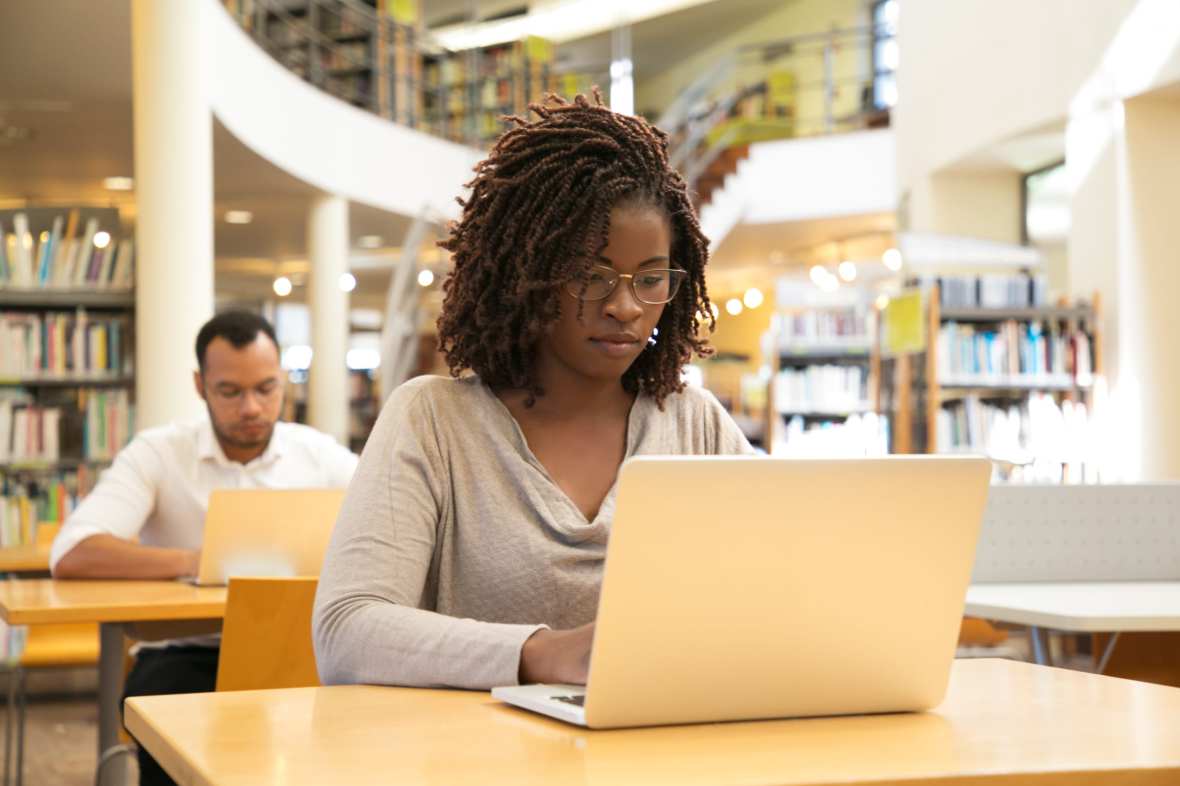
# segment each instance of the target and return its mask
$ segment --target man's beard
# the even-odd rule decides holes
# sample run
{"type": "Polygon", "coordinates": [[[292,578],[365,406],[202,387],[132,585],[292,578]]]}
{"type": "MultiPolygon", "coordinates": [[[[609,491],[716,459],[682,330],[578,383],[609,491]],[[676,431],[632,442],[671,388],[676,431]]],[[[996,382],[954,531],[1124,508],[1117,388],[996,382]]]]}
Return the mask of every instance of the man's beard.
{"type": "Polygon", "coordinates": [[[272,422],[259,439],[249,440],[240,439],[222,428],[214,417],[211,408],[207,407],[209,411],[210,421],[216,437],[222,443],[236,448],[251,449],[267,445],[273,435],[274,425],[272,422]]]}

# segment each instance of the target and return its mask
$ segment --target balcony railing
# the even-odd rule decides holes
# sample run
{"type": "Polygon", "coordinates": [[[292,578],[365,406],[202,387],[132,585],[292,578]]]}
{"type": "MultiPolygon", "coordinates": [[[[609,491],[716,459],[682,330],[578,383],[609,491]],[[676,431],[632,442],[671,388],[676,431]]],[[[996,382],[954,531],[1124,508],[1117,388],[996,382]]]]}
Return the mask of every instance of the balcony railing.
{"type": "MultiPolygon", "coordinates": [[[[358,0],[223,0],[227,9],[260,46],[291,71],[329,93],[391,121],[466,144],[486,146],[504,130],[503,115],[525,113],[528,104],[549,91],[568,94],[610,84],[606,66],[560,71],[554,67],[548,43],[536,39],[456,53],[433,46],[414,23],[405,23],[358,0]]],[[[740,48],[722,59],[688,86],[656,122],[671,135],[670,159],[693,185],[723,150],[755,141],[833,133],[888,124],[889,100],[882,100],[881,84],[892,79],[892,62],[882,63],[882,43],[893,43],[893,27],[883,24],[871,27],[839,29],[740,48]]]]}

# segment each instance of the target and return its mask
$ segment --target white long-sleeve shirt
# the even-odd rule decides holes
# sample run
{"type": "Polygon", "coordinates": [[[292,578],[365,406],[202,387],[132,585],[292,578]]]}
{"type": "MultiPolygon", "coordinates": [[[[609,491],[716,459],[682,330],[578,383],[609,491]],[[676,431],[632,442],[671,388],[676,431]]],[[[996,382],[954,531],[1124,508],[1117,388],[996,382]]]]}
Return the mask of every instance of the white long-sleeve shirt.
{"type": "Polygon", "coordinates": [[[63,556],[88,537],[104,533],[128,540],[138,538],[142,545],[200,550],[209,495],[215,489],[254,488],[347,487],[359,458],[324,433],[303,425],[277,422],[266,452],[246,465],[227,460],[207,418],[168,425],[142,431],[118,454],[112,466],[103,473],[97,485],[70,516],[51,546],[50,568],[54,569],[63,556]]]}

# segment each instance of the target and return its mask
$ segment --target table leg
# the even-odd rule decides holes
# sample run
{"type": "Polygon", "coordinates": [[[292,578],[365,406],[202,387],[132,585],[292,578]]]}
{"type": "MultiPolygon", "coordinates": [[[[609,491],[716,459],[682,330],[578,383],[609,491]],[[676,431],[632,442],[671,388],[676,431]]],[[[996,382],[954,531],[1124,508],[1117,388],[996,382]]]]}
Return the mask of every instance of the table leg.
{"type": "MultiPolygon", "coordinates": [[[[98,705],[98,754],[100,762],[105,751],[119,744],[118,733],[121,723],[120,702],[123,686],[123,625],[119,623],[101,623],[100,628],[100,647],[98,705]]],[[[106,764],[104,783],[123,785],[127,783],[128,775],[125,756],[106,764]]]]}
{"type": "Polygon", "coordinates": [[[1034,660],[1037,664],[1042,665],[1051,666],[1052,662],[1051,651],[1048,631],[1042,628],[1035,626],[1030,626],[1028,630],[1029,637],[1033,652],[1034,660]]]}
{"type": "Polygon", "coordinates": [[[1101,674],[1105,673],[1106,668],[1112,655],[1120,634],[1119,632],[1114,632],[1108,639],[1097,668],[1097,673],[1101,674]]]}

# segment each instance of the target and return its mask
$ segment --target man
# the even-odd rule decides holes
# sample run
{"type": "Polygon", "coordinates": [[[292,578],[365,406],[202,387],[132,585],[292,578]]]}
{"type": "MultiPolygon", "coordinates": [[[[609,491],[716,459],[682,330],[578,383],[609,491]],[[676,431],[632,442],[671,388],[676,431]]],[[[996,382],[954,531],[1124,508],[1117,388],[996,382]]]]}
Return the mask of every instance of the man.
{"type": "MultiPolygon", "coordinates": [[[[196,574],[209,493],[216,488],[338,487],[348,485],[358,458],[329,436],[306,426],[279,422],[284,390],[278,347],[272,326],[258,314],[227,310],[203,325],[196,340],[197,371],[193,372],[197,393],[205,402],[209,417],[146,430],[135,437],[65,524],[53,544],[50,563],[55,578],[171,579],[196,574]]],[[[215,685],[219,639],[215,636],[143,644],[127,679],[125,696],[212,691],[215,685]]],[[[162,769],[141,749],[140,754],[141,784],[172,783],[162,769]]]]}

